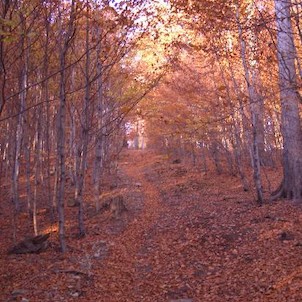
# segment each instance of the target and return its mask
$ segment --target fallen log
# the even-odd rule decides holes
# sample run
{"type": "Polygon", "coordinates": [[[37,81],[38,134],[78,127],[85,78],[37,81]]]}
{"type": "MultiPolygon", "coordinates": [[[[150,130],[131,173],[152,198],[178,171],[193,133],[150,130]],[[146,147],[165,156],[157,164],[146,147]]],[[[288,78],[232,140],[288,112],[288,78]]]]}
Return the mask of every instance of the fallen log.
{"type": "Polygon", "coordinates": [[[46,234],[40,235],[28,238],[25,239],[14,246],[8,251],[8,254],[20,254],[35,253],[39,253],[47,249],[48,245],[48,241],[47,241],[50,235],[50,232],[46,234]]]}

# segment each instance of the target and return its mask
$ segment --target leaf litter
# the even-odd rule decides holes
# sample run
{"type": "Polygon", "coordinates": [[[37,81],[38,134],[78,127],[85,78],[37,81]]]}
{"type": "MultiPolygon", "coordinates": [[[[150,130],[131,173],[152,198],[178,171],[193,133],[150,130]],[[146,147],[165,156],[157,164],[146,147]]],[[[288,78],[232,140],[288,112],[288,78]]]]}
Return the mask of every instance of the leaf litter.
{"type": "MultiPolygon", "coordinates": [[[[76,228],[75,209],[67,207],[68,252],[64,255],[59,252],[55,231],[50,237],[51,245],[48,250],[40,254],[8,255],[7,250],[11,243],[11,230],[7,208],[2,206],[3,213],[1,221],[1,280],[0,297],[1,301],[102,301],[106,302],[173,301],[222,301],[302,301],[302,240],[301,227],[302,217],[301,206],[287,201],[281,201],[259,207],[253,200],[253,193],[241,191],[239,178],[211,173],[201,173],[196,169],[191,169],[182,161],[174,162],[166,157],[145,151],[128,151],[123,155],[120,165],[120,183],[117,194],[123,195],[128,211],[120,219],[113,218],[107,211],[86,217],[87,236],[80,239],[72,235],[76,228]]],[[[272,182],[279,177],[279,172],[271,172],[272,182]]],[[[88,208],[93,206],[93,198],[89,205],[89,197],[86,202],[88,208]]],[[[22,227],[17,231],[22,235],[22,227]]]]}

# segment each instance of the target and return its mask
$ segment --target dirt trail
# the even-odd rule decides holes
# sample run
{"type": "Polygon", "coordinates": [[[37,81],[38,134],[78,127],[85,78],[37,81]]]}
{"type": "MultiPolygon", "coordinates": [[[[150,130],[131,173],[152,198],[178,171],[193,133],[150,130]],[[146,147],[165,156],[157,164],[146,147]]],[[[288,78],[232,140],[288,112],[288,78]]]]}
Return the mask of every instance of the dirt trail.
{"type": "Polygon", "coordinates": [[[125,231],[119,237],[114,239],[115,242],[110,257],[105,261],[102,273],[100,286],[104,301],[141,301],[147,301],[149,293],[146,287],[149,284],[141,284],[144,276],[151,268],[147,263],[146,256],[149,247],[145,245],[150,235],[150,230],[158,220],[161,213],[165,211],[162,205],[160,193],[153,183],[147,180],[144,170],[147,165],[154,162],[154,158],[148,160],[145,156],[150,156],[152,155],[133,151],[132,155],[126,163],[122,164],[122,168],[127,177],[131,180],[133,186],[139,187],[143,197],[143,211],[129,223],[125,231]],[[118,278],[115,283],[112,278],[118,278]]]}
{"type": "Polygon", "coordinates": [[[258,207],[251,194],[242,192],[238,179],[214,174],[205,175],[188,171],[184,164],[174,164],[163,157],[148,153],[132,151],[128,163],[121,166],[128,176],[135,182],[140,184],[144,202],[143,211],[129,225],[116,242],[111,255],[104,265],[100,287],[105,301],[172,301],[185,298],[189,301],[300,301],[301,293],[291,292],[291,300],[286,299],[288,293],[286,277],[296,269],[297,262],[302,261],[302,255],[292,256],[293,252],[299,252],[295,245],[302,237],[298,232],[294,241],[280,241],[280,234],[296,227],[289,219],[296,209],[287,206],[286,214],[282,205],[258,207]]]}

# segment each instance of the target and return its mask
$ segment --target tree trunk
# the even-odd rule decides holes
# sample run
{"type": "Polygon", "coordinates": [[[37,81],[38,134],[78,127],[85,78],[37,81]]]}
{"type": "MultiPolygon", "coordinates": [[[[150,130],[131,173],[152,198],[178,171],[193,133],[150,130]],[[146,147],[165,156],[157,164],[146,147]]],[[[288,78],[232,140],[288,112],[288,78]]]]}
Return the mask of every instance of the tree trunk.
{"type": "Polygon", "coordinates": [[[253,173],[253,177],[256,190],[257,197],[257,201],[261,204],[263,203],[263,193],[261,180],[260,163],[259,149],[258,142],[259,139],[257,130],[260,122],[259,117],[255,108],[258,101],[257,95],[255,90],[254,83],[252,83],[250,77],[250,73],[246,56],[246,45],[243,36],[242,27],[240,22],[239,13],[239,9],[237,6],[237,10],[236,14],[238,30],[240,45],[240,52],[247,86],[250,105],[250,109],[252,121],[252,153],[253,173]]]}
{"type": "Polygon", "coordinates": [[[302,138],[301,123],[299,113],[299,97],[297,93],[295,61],[295,48],[293,38],[293,34],[290,16],[290,1],[279,0],[275,0],[275,5],[277,29],[277,43],[279,74],[279,81],[281,104],[281,130],[283,138],[283,180],[277,191],[272,194],[272,200],[282,197],[301,201],[302,197],[302,138]]]}
{"type": "Polygon", "coordinates": [[[89,138],[89,120],[90,92],[90,60],[89,37],[89,32],[90,30],[88,14],[89,16],[89,3],[90,2],[86,1],[86,8],[87,12],[86,23],[86,52],[85,75],[85,96],[83,104],[83,120],[81,132],[81,140],[79,143],[79,148],[78,152],[79,160],[79,170],[77,174],[77,179],[76,198],[76,202],[78,205],[78,220],[79,236],[81,237],[85,235],[84,220],[84,208],[83,193],[84,189],[85,173],[87,162],[87,158],[89,138]]]}
{"type": "Polygon", "coordinates": [[[60,69],[61,67],[60,76],[60,103],[58,115],[57,147],[58,160],[57,175],[56,193],[59,228],[59,239],[62,252],[66,252],[65,233],[65,225],[64,202],[65,176],[65,131],[66,109],[66,84],[65,57],[66,50],[62,49],[60,56],[60,69]]]}
{"type": "Polygon", "coordinates": [[[51,120],[50,122],[51,116],[50,108],[49,87],[49,82],[47,78],[49,73],[49,42],[50,20],[49,22],[50,16],[50,12],[45,7],[45,12],[46,14],[44,22],[45,22],[45,43],[44,47],[43,70],[43,76],[44,80],[42,84],[42,95],[46,104],[46,121],[44,134],[45,138],[46,158],[47,164],[46,168],[47,180],[46,188],[47,193],[48,205],[50,212],[50,223],[52,224],[55,219],[55,203],[52,199],[51,170],[51,142],[50,138],[51,132],[50,130],[51,126],[51,120]]]}
{"type": "Polygon", "coordinates": [[[12,196],[16,211],[18,212],[20,210],[19,195],[19,180],[20,164],[20,160],[22,148],[22,141],[24,129],[23,130],[24,124],[24,111],[26,107],[27,87],[27,76],[28,68],[26,60],[23,53],[25,49],[25,42],[23,36],[20,43],[20,48],[22,52],[21,56],[22,60],[19,82],[20,92],[19,96],[20,100],[19,112],[16,130],[15,142],[14,159],[12,175],[12,196]]]}
{"type": "Polygon", "coordinates": [[[40,184],[41,181],[40,176],[41,170],[40,172],[42,159],[41,156],[41,134],[42,128],[41,121],[42,111],[40,107],[37,111],[38,118],[37,116],[37,118],[36,133],[34,141],[35,141],[34,146],[35,151],[34,164],[34,172],[35,178],[34,187],[33,206],[32,211],[33,209],[33,223],[34,233],[37,237],[38,234],[37,221],[37,210],[38,188],[40,184]]]}
{"type": "Polygon", "coordinates": [[[102,75],[103,71],[103,68],[101,60],[101,30],[99,24],[96,31],[96,36],[100,37],[100,41],[98,43],[96,51],[97,59],[97,113],[96,111],[97,119],[97,131],[95,147],[94,173],[94,188],[95,202],[96,212],[98,213],[100,209],[100,181],[101,173],[103,165],[103,142],[104,138],[103,134],[104,130],[104,109],[103,86],[103,79],[102,75]]]}
{"type": "Polygon", "coordinates": [[[60,47],[59,59],[60,61],[60,82],[59,97],[60,101],[58,115],[57,138],[57,149],[58,159],[56,192],[59,230],[59,239],[62,253],[66,251],[65,232],[65,215],[64,204],[65,182],[66,175],[65,152],[65,140],[66,132],[65,134],[66,114],[66,58],[69,47],[74,34],[75,5],[75,1],[72,0],[71,4],[70,13],[70,19],[68,25],[68,29],[66,33],[63,27],[63,20],[62,13],[63,12],[59,11],[60,19],[60,35],[64,38],[60,47]]]}
{"type": "MultiPolygon", "coordinates": [[[[295,23],[297,30],[300,42],[301,45],[302,43],[302,30],[301,26],[302,12],[302,4],[300,0],[293,0],[293,12],[295,23]]],[[[297,66],[300,78],[301,80],[302,78],[302,66],[301,61],[299,57],[297,51],[295,54],[296,58],[297,66]]],[[[302,102],[301,100],[301,96],[300,98],[300,102],[302,102]]]]}
{"type": "MultiPolygon", "coordinates": [[[[1,37],[3,37],[1,34],[0,41],[0,117],[2,113],[6,102],[6,98],[5,94],[7,77],[7,73],[5,61],[5,40],[1,37]]],[[[13,3],[10,1],[2,1],[2,6],[1,19],[3,20],[7,20],[7,16],[11,5],[13,3]]],[[[7,28],[5,28],[5,23],[1,21],[0,26],[0,31],[4,33],[7,28]]]]}

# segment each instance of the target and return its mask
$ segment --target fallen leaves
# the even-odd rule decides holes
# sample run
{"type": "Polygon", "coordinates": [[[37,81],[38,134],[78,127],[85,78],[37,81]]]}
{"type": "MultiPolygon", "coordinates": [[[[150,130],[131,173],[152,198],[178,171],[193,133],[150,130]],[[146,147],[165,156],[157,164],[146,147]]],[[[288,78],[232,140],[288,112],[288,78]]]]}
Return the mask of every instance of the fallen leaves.
{"type": "MultiPolygon", "coordinates": [[[[68,238],[69,252],[65,255],[58,253],[52,237],[52,248],[39,255],[27,255],[9,256],[4,254],[5,238],[1,246],[1,298],[5,301],[18,293],[18,297],[31,301],[86,301],[122,302],[187,301],[193,302],[258,301],[300,301],[302,296],[302,260],[301,245],[302,239],[301,228],[302,214],[300,208],[288,202],[283,201],[258,207],[250,193],[241,191],[238,179],[207,174],[203,175],[186,167],[183,162],[171,163],[163,157],[149,153],[146,157],[132,150],[125,165],[121,164],[123,185],[121,189],[129,212],[119,219],[111,219],[107,212],[91,216],[87,222],[88,235],[83,239],[68,238]]],[[[8,231],[10,225],[4,221],[0,228],[8,231]]]]}

